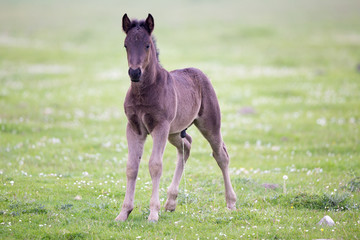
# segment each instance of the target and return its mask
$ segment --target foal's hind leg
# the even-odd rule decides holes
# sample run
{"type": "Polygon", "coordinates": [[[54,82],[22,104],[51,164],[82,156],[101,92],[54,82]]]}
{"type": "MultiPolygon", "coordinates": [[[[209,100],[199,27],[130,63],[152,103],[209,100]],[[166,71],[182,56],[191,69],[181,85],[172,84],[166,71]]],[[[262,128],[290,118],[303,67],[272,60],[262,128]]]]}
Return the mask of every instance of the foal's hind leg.
{"type": "Polygon", "coordinates": [[[169,142],[177,148],[178,156],[177,164],[176,167],[172,182],[168,189],[167,196],[167,200],[165,204],[165,209],[168,211],[174,211],[176,207],[176,199],[178,194],[180,181],[181,179],[184,168],[184,161],[186,162],[190,154],[190,152],[191,144],[192,140],[190,135],[186,134],[186,136],[183,140],[184,140],[184,156],[183,153],[183,149],[182,140],[180,136],[180,133],[176,133],[178,134],[173,134],[168,137],[169,142]]]}
{"type": "Polygon", "coordinates": [[[220,131],[220,123],[217,123],[217,121],[213,119],[213,121],[208,118],[200,118],[195,121],[195,124],[203,135],[209,142],[213,151],[213,156],[216,160],[218,165],[222,171],[225,187],[225,195],[228,209],[235,210],[236,208],[236,195],[233,189],[230,179],[229,172],[229,167],[228,169],[230,159],[226,149],[225,143],[223,141],[220,131]]]}

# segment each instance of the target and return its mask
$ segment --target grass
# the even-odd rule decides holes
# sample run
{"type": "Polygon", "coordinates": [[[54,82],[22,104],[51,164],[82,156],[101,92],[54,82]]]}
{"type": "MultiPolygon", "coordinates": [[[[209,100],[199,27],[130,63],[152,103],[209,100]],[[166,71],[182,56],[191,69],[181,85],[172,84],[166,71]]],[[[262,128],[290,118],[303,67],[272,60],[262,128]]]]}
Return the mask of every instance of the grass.
{"type": "MultiPolygon", "coordinates": [[[[344,239],[359,239],[360,120],[360,31],[359,2],[354,0],[338,1],[312,1],[290,2],[283,0],[269,2],[255,1],[185,1],[180,3],[142,1],[131,4],[121,1],[7,1],[0,1],[0,239],[242,239],[317,239],[321,238],[344,239]],[[201,68],[211,79],[218,95],[222,111],[222,131],[231,159],[231,178],[238,198],[237,211],[226,211],[222,177],[207,143],[193,126],[187,131],[194,139],[191,156],[186,168],[186,179],[181,183],[177,209],[171,213],[162,210],[158,224],[147,223],[152,182],[147,169],[152,143],[148,138],[140,168],[136,189],[135,208],[126,223],[114,223],[124,198],[127,149],[125,133],[126,118],[121,107],[129,84],[120,18],[126,11],[130,17],[145,18],[150,11],[155,19],[155,31],[162,65],[168,70],[190,66],[201,68]],[[328,215],[337,223],[333,228],[316,225],[324,215],[328,215]],[[284,184],[284,174],[289,177],[284,184]]],[[[176,150],[168,144],[164,157],[160,194],[161,204],[165,203],[167,190],[175,168],[176,150]]]]}

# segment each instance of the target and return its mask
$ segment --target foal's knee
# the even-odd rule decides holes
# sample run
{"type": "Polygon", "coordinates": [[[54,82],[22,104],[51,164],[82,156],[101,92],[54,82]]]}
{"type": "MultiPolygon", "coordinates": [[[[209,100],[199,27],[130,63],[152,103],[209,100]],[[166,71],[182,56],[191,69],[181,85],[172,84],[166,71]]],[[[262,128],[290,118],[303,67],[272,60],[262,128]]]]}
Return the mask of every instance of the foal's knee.
{"type": "Polygon", "coordinates": [[[134,165],[128,165],[127,167],[126,174],[128,179],[132,179],[133,180],[137,178],[138,172],[138,165],[132,164],[134,165]]]}
{"type": "Polygon", "coordinates": [[[162,161],[160,160],[150,159],[149,162],[149,169],[151,177],[160,176],[162,172],[162,161]]]}

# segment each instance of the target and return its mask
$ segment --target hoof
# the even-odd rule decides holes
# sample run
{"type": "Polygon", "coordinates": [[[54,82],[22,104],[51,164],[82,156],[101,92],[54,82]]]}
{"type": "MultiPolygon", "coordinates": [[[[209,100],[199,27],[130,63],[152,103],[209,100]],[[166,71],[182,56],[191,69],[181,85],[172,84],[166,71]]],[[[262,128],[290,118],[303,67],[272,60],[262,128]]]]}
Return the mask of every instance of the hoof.
{"type": "Polygon", "coordinates": [[[127,220],[127,217],[120,216],[122,215],[120,213],[115,219],[116,222],[123,222],[127,220]]]}
{"type": "Polygon", "coordinates": [[[129,211],[121,211],[119,215],[115,218],[115,221],[119,222],[123,222],[126,221],[131,211],[131,210],[129,211]]]}
{"type": "Polygon", "coordinates": [[[232,211],[236,210],[236,202],[229,204],[227,204],[227,209],[232,211]]]}
{"type": "Polygon", "coordinates": [[[170,200],[168,199],[165,204],[165,207],[164,207],[166,211],[170,211],[171,212],[175,211],[176,207],[176,201],[172,200],[170,200]]]}
{"type": "Polygon", "coordinates": [[[156,223],[157,222],[159,217],[158,214],[159,213],[150,213],[149,218],[148,216],[148,221],[152,223],[156,223]]]}
{"type": "Polygon", "coordinates": [[[227,208],[230,210],[236,210],[236,195],[234,191],[232,191],[231,194],[230,193],[228,197],[226,197],[227,208]]]}
{"type": "Polygon", "coordinates": [[[231,211],[235,211],[236,210],[236,206],[230,206],[232,207],[228,206],[227,209],[231,211]]]}

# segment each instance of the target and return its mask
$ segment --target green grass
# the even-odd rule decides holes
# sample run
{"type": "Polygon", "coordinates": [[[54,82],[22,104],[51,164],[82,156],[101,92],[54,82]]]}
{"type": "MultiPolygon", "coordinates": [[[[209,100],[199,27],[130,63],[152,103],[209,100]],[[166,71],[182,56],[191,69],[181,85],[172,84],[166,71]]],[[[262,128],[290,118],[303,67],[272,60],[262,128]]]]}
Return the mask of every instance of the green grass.
{"type": "MultiPolygon", "coordinates": [[[[168,1],[136,1],[130,4],[123,1],[8,1],[0,1],[0,239],[7,239],[288,239],[359,239],[360,121],[360,3],[354,0],[308,1],[186,1],[175,3],[168,1]],[[140,168],[136,189],[135,208],[126,223],[117,223],[113,221],[119,212],[125,194],[127,149],[125,133],[126,120],[122,106],[129,81],[121,27],[121,17],[126,11],[130,17],[145,18],[150,11],[155,19],[155,31],[162,65],[169,70],[190,66],[200,68],[211,78],[219,99],[222,111],[222,131],[231,159],[231,178],[238,198],[236,211],[230,212],[226,210],[221,172],[212,158],[210,147],[194,126],[187,130],[193,138],[192,152],[186,168],[186,179],[181,182],[177,210],[171,213],[161,210],[159,223],[153,225],[147,222],[151,189],[148,164],[152,143],[148,138],[140,168]],[[336,223],[333,228],[316,225],[325,214],[331,216],[336,223]],[[255,113],[241,114],[243,107],[249,107],[255,113]],[[283,175],[287,176],[285,193],[283,175]]],[[[162,206],[175,168],[176,150],[169,144],[165,152],[160,194],[162,206]]]]}

